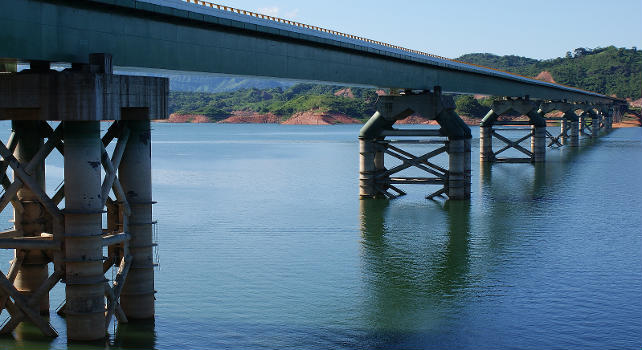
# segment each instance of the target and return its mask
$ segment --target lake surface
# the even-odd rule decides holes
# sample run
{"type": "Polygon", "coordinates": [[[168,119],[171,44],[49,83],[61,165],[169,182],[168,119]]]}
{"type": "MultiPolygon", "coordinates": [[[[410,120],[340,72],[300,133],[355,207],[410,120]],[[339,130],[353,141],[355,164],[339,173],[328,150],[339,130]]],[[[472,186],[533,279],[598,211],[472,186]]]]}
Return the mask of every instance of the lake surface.
{"type": "MultiPolygon", "coordinates": [[[[13,338],[0,338],[0,349],[178,349],[309,349],[432,348],[449,349],[512,348],[641,349],[642,335],[642,128],[618,129],[596,141],[583,140],[580,149],[547,150],[547,162],[539,167],[528,164],[499,164],[479,168],[479,129],[474,127],[471,201],[430,201],[423,198],[435,187],[404,186],[409,195],[395,200],[358,200],[358,125],[318,126],[176,124],[153,124],[153,181],[159,246],[156,279],[157,298],[155,323],[115,325],[105,344],[67,344],[64,320],[52,312],[51,323],[60,333],[59,339],[43,339],[32,326],[22,324],[13,338]]],[[[47,163],[48,186],[52,192],[62,178],[62,161],[59,155],[47,163]]],[[[52,307],[59,306],[64,296],[64,285],[57,285],[51,296],[52,307]]],[[[12,252],[0,250],[0,269],[6,272],[12,252]]],[[[10,212],[5,211],[0,219],[9,228],[10,212]]],[[[5,141],[8,122],[0,125],[5,141]]],[[[409,150],[425,153],[424,148],[415,146],[409,150]]]]}

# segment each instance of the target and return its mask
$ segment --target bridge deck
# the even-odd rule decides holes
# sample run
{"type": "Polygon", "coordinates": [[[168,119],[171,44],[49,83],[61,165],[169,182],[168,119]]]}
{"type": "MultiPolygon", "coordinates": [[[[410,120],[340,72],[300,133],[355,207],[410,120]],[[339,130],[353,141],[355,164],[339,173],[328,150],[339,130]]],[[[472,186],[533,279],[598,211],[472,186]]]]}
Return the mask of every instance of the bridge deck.
{"type": "Polygon", "coordinates": [[[428,90],[440,85],[445,92],[471,93],[518,97],[528,95],[532,98],[600,103],[613,103],[615,99],[599,94],[468,64],[425,53],[300,23],[190,0],[199,4],[178,0],[89,0],[80,2],[68,0],[14,0],[0,2],[0,25],[3,29],[3,41],[0,45],[0,57],[21,60],[46,60],[54,62],[86,62],[89,53],[104,52],[113,54],[115,66],[142,69],[255,76],[337,83],[341,84],[428,90]]]}

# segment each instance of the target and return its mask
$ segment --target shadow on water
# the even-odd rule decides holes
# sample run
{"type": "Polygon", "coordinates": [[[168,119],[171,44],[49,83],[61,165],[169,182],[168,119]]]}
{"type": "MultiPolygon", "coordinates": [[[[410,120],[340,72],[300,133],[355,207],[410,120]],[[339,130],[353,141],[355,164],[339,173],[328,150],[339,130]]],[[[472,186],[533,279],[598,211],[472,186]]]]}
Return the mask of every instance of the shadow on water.
{"type": "Polygon", "coordinates": [[[470,215],[471,205],[469,201],[447,201],[443,205],[437,202],[433,205],[403,208],[412,222],[405,227],[422,227],[417,230],[405,230],[397,220],[399,213],[389,214],[391,203],[387,200],[361,200],[362,258],[369,304],[366,313],[369,330],[360,344],[376,348],[402,348],[444,344],[447,326],[443,326],[456,314],[456,309],[463,290],[470,284],[470,215]]]}
{"type": "Polygon", "coordinates": [[[22,322],[14,329],[14,335],[5,335],[0,338],[0,348],[4,350],[25,349],[46,349],[53,348],[53,343],[55,339],[43,335],[39,329],[33,324],[26,322],[22,322]]]}
{"type": "Polygon", "coordinates": [[[156,337],[155,324],[154,320],[138,320],[127,324],[121,324],[117,327],[112,346],[124,349],[156,349],[156,337]]]}
{"type": "Polygon", "coordinates": [[[70,342],[65,344],[65,334],[60,334],[59,338],[51,338],[43,335],[36,326],[28,322],[23,322],[18,325],[12,335],[0,337],[0,349],[5,350],[40,349],[59,349],[63,348],[71,350],[83,350],[87,349],[91,350],[110,349],[156,349],[156,338],[155,325],[153,320],[149,321],[138,320],[127,324],[120,324],[116,327],[115,334],[106,339],[92,342],[70,342]]]}

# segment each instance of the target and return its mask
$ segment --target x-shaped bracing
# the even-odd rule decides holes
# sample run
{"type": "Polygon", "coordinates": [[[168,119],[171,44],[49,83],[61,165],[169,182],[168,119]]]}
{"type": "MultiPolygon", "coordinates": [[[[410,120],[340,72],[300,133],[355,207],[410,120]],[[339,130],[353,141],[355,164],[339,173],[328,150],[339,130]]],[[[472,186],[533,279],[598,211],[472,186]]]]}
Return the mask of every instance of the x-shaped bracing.
{"type": "Polygon", "coordinates": [[[520,145],[520,143],[532,136],[532,132],[515,141],[509,139],[505,137],[500,134],[495,130],[493,130],[493,136],[506,143],[506,146],[502,148],[498,151],[494,153],[495,158],[499,154],[511,148],[513,148],[529,156],[529,159],[532,158],[532,152],[531,152],[520,145]]]}
{"type": "Polygon", "coordinates": [[[105,282],[105,295],[107,299],[107,303],[105,315],[106,319],[105,327],[107,330],[114,314],[120,322],[124,323],[128,322],[127,318],[120,305],[120,296],[132,262],[133,258],[131,255],[127,254],[121,258],[117,275],[111,286],[108,282],[105,282]]]}
{"type": "Polygon", "coordinates": [[[58,334],[48,321],[43,318],[37,310],[41,299],[50,291],[61,278],[63,274],[62,271],[56,271],[46,280],[41,285],[30,297],[23,296],[14,286],[13,282],[21,261],[15,258],[10,271],[10,279],[0,270],[0,300],[5,302],[5,306],[11,317],[7,321],[0,330],[0,334],[9,334],[16,328],[19,323],[27,319],[34,323],[42,332],[45,336],[57,337],[58,334]]]}
{"type": "Polygon", "coordinates": [[[420,156],[417,156],[392,145],[388,142],[383,141],[376,144],[377,148],[387,154],[402,161],[402,164],[387,170],[375,176],[375,186],[379,192],[383,193],[387,197],[392,199],[406,194],[393,184],[432,184],[445,186],[444,188],[426,197],[431,198],[440,195],[446,192],[445,184],[447,183],[448,175],[449,171],[429,161],[429,159],[434,157],[447,151],[447,147],[443,146],[420,156]],[[391,177],[389,176],[412,167],[415,167],[432,175],[435,177],[391,177]],[[396,192],[397,195],[387,192],[388,188],[396,192]]]}
{"type": "Polygon", "coordinates": [[[568,137],[566,132],[570,129],[567,124],[566,126],[565,124],[565,129],[557,136],[553,136],[547,129],[546,132],[546,136],[550,141],[547,147],[555,147],[560,148],[558,147],[563,147],[563,145],[560,140],[563,137],[568,137]]]}
{"type": "MultiPolygon", "coordinates": [[[[0,213],[10,202],[18,213],[24,210],[21,204],[16,198],[17,193],[24,185],[31,190],[53,220],[53,241],[62,242],[64,231],[64,216],[57,205],[64,199],[64,183],[51,199],[46,192],[32,176],[33,170],[46,159],[55,148],[64,156],[64,149],[62,137],[63,123],[59,124],[55,130],[47,123],[43,121],[41,125],[47,140],[27,164],[22,164],[12,155],[19,141],[13,133],[6,145],[0,140],[0,177],[0,183],[6,190],[0,198],[0,213]],[[12,183],[5,173],[9,166],[14,170],[15,179],[12,183]]],[[[29,297],[21,294],[13,285],[26,253],[22,250],[17,249],[16,257],[13,261],[7,277],[0,270],[0,313],[5,307],[11,316],[0,329],[0,334],[10,334],[21,321],[30,320],[46,335],[54,337],[58,335],[51,325],[40,315],[38,308],[40,301],[63,277],[62,252],[59,248],[54,251],[54,273],[29,297]]],[[[105,176],[101,188],[103,207],[108,202],[110,191],[113,191],[123,216],[123,221],[132,212],[116,173],[126,147],[130,132],[123,123],[114,122],[102,138],[101,151],[101,162],[105,171],[105,176]],[[110,158],[105,148],[115,138],[119,139],[110,158]]],[[[118,273],[112,285],[105,283],[105,295],[107,302],[105,313],[105,328],[107,328],[115,314],[119,321],[125,323],[127,319],[120,305],[119,300],[132,260],[127,248],[128,243],[123,240],[118,273]]],[[[114,263],[116,258],[112,257],[104,263],[107,271],[114,263]]],[[[10,232],[2,237],[22,236],[21,232],[10,232]]],[[[115,234],[126,236],[125,232],[115,234]]]]}

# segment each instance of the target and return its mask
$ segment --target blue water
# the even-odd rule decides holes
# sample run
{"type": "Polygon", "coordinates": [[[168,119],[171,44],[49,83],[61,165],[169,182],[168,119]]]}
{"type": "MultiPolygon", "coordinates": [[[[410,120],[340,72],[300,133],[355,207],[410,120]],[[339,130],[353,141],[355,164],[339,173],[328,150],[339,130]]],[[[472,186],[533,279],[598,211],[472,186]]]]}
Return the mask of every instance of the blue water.
{"type": "MultiPolygon", "coordinates": [[[[583,140],[580,149],[548,149],[546,164],[498,164],[480,168],[478,138],[473,139],[472,200],[466,201],[425,200],[431,187],[404,186],[409,195],[395,200],[358,200],[358,125],[328,126],[153,124],[154,215],[158,223],[157,315],[155,323],[114,325],[105,343],[73,345],[68,348],[239,349],[271,349],[440,348],[444,349],[491,348],[534,349],[548,348],[641,349],[642,337],[642,128],[618,129],[596,141],[583,140]]],[[[22,325],[12,338],[0,338],[0,349],[67,349],[64,319],[52,312],[51,323],[62,335],[54,340],[43,339],[32,326],[22,325]]],[[[62,178],[62,161],[58,155],[46,164],[51,192],[62,178]]],[[[62,302],[65,285],[58,285],[51,295],[52,308],[62,302]]],[[[12,252],[0,251],[0,269],[6,272],[12,252]]],[[[412,146],[410,151],[426,153],[425,146],[412,146]]],[[[5,210],[1,223],[12,215],[5,210]]]]}

